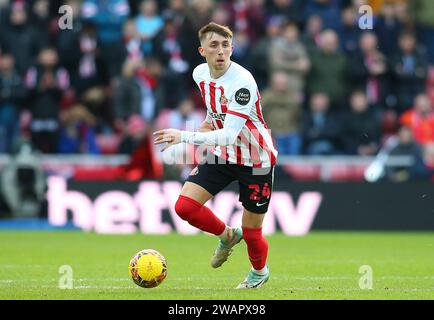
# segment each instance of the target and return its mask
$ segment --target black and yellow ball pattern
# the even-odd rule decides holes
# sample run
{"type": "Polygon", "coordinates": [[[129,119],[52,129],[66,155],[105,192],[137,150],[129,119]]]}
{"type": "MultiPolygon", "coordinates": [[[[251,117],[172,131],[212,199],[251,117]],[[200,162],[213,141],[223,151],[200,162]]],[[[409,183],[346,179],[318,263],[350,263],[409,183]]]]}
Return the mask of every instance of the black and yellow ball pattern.
{"type": "Polygon", "coordinates": [[[130,260],[129,267],[129,272],[132,279],[138,286],[145,288],[152,288],[156,287],[163,282],[167,275],[167,264],[164,256],[155,250],[151,249],[146,249],[139,252],[130,260]]]}

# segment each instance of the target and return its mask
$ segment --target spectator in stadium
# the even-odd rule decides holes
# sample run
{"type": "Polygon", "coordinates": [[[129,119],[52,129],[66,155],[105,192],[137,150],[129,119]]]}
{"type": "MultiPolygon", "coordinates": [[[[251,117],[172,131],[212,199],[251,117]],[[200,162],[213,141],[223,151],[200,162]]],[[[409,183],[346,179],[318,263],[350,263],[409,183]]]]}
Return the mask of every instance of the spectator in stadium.
{"type": "Polygon", "coordinates": [[[366,94],[362,91],[354,91],[350,97],[350,110],[343,116],[342,125],[341,137],[345,152],[350,155],[372,156],[376,154],[380,141],[380,122],[376,114],[370,106],[366,94]]]}
{"type": "Polygon", "coordinates": [[[143,0],[140,5],[140,14],[135,18],[136,26],[139,35],[142,41],[141,46],[142,51],[145,57],[150,55],[152,51],[152,41],[158,34],[163,27],[164,23],[163,18],[159,15],[158,10],[157,2],[154,0],[143,0]]]}
{"type": "Polygon", "coordinates": [[[300,133],[300,123],[301,117],[300,96],[295,92],[289,89],[289,77],[287,73],[282,71],[275,71],[271,76],[271,82],[270,87],[263,92],[261,102],[264,107],[263,111],[265,119],[271,128],[280,154],[285,155],[300,155],[302,143],[300,133]]]}
{"type": "Polygon", "coordinates": [[[289,23],[282,27],[282,36],[274,40],[271,44],[269,56],[269,66],[272,77],[275,72],[280,71],[287,73],[287,83],[290,94],[301,97],[305,86],[305,77],[310,67],[310,61],[304,46],[299,39],[299,31],[297,26],[293,23],[289,23]]]}
{"type": "Polygon", "coordinates": [[[265,0],[248,0],[250,1],[242,0],[227,0],[216,2],[216,7],[213,12],[211,21],[222,25],[233,26],[234,32],[245,34],[249,38],[249,42],[254,43],[263,35],[265,31],[266,19],[265,0]]]}
{"type": "Polygon", "coordinates": [[[163,76],[165,91],[171,93],[165,96],[165,101],[164,105],[175,108],[178,102],[183,99],[187,91],[188,85],[192,82],[189,72],[191,68],[189,62],[186,58],[190,53],[190,35],[181,33],[176,27],[173,17],[169,16],[165,17],[164,28],[155,39],[153,45],[153,56],[161,61],[164,67],[165,71],[163,76]]]}
{"type": "Polygon", "coordinates": [[[411,174],[412,180],[417,180],[434,181],[434,143],[429,143],[423,147],[423,153],[422,157],[418,158],[414,164],[411,169],[411,174]]]}
{"type": "Polygon", "coordinates": [[[98,47],[95,25],[86,23],[82,26],[81,30],[69,47],[64,59],[65,65],[71,76],[71,82],[75,91],[75,95],[79,97],[86,91],[91,88],[97,86],[107,86],[109,78],[108,68],[101,57],[101,53],[98,47]]]}
{"type": "Polygon", "coordinates": [[[101,152],[96,140],[96,134],[95,127],[97,120],[87,109],[86,107],[80,104],[77,104],[70,107],[61,113],[61,126],[58,152],[65,154],[100,154],[101,152]]]}
{"type": "Polygon", "coordinates": [[[402,22],[398,19],[396,11],[396,3],[391,1],[387,1],[383,4],[379,17],[375,20],[374,31],[378,38],[379,49],[384,55],[389,56],[395,54],[398,49],[398,37],[401,32],[403,27],[402,22]]]}
{"type": "Polygon", "coordinates": [[[324,28],[329,29],[338,30],[341,24],[340,13],[339,9],[340,9],[338,1],[332,0],[307,0],[305,5],[304,12],[304,16],[306,20],[313,15],[319,15],[322,19],[324,23],[324,28]]]}
{"type": "Polygon", "coordinates": [[[32,118],[30,127],[32,138],[32,143],[36,148],[45,153],[56,153],[58,144],[59,132],[59,116],[60,104],[64,91],[69,88],[69,75],[67,71],[58,64],[58,55],[56,50],[50,46],[41,50],[38,57],[38,64],[28,70],[25,80],[25,85],[28,92],[27,106],[32,114],[32,118]]]}
{"type": "Polygon", "coordinates": [[[154,121],[160,109],[164,107],[161,96],[163,87],[159,84],[162,71],[162,67],[157,59],[149,58],[144,61],[140,60],[128,60],[124,63],[123,70],[123,75],[115,89],[113,100],[113,112],[115,119],[115,127],[118,131],[122,131],[127,120],[132,114],[140,115],[148,122],[154,121]]]}
{"type": "Polygon", "coordinates": [[[186,14],[187,22],[189,26],[188,27],[190,30],[190,34],[196,34],[201,27],[203,25],[211,21],[211,18],[214,7],[214,2],[211,0],[190,0],[187,7],[186,14]]]}
{"type": "Polygon", "coordinates": [[[118,178],[120,179],[136,181],[147,178],[150,179],[160,178],[162,174],[162,169],[161,165],[157,160],[154,153],[154,147],[152,143],[152,138],[149,134],[148,125],[142,117],[138,115],[132,115],[128,120],[125,135],[119,146],[118,153],[131,155],[129,163],[119,167],[119,171],[118,178]]]}
{"type": "Polygon", "coordinates": [[[415,28],[414,18],[412,15],[410,5],[412,1],[395,1],[395,13],[397,17],[402,24],[404,29],[406,29],[411,30],[415,28]]]}
{"type": "Polygon", "coordinates": [[[186,19],[186,2],[183,0],[169,0],[168,6],[164,9],[162,13],[162,17],[172,17],[173,22],[179,30],[183,29],[185,27],[186,19]]]}
{"type": "Polygon", "coordinates": [[[302,1],[298,0],[274,0],[270,1],[266,12],[268,17],[273,17],[282,19],[287,20],[291,22],[299,24],[303,21],[302,10],[302,1]]]}
{"type": "Polygon", "coordinates": [[[117,153],[122,154],[127,154],[131,155],[141,142],[146,133],[148,125],[140,115],[136,114],[132,114],[126,121],[125,131],[123,133],[124,135],[119,145],[117,153]]]}
{"type": "Polygon", "coordinates": [[[327,95],[323,93],[315,93],[310,97],[309,110],[304,113],[302,125],[303,135],[304,153],[310,155],[331,155],[339,153],[338,146],[340,124],[337,117],[329,109],[329,99],[327,95]]]}
{"type": "Polygon", "coordinates": [[[324,92],[330,98],[331,109],[339,108],[343,103],[347,90],[346,86],[347,82],[346,76],[347,74],[347,61],[345,55],[339,51],[339,40],[335,31],[331,30],[326,30],[322,32],[320,42],[320,48],[311,52],[311,68],[307,80],[307,88],[309,95],[318,92],[324,92]]]}
{"type": "Polygon", "coordinates": [[[349,72],[353,90],[359,89],[367,92],[367,96],[369,104],[373,105],[377,110],[387,105],[386,103],[386,99],[389,93],[387,74],[388,70],[387,59],[378,49],[378,39],[374,32],[365,32],[360,36],[359,47],[359,51],[353,55],[350,63],[349,72]]]}
{"type": "Polygon", "coordinates": [[[395,78],[395,84],[398,100],[398,111],[404,111],[413,101],[415,96],[424,92],[425,91],[428,68],[428,59],[424,53],[418,49],[415,35],[407,32],[400,35],[399,40],[399,50],[391,60],[391,65],[395,78]]]}
{"type": "Polygon", "coordinates": [[[342,51],[348,55],[353,53],[357,50],[359,38],[360,36],[361,30],[358,26],[358,22],[357,21],[358,17],[357,12],[355,8],[350,6],[343,9],[341,13],[341,17],[342,23],[338,31],[342,51]]]}
{"type": "MultiPolygon", "coordinates": [[[[227,8],[224,3],[216,6],[212,13],[211,20],[212,21],[219,24],[224,25],[230,25],[231,23],[231,10],[234,10],[232,1],[229,1],[225,3],[227,3],[227,8]]],[[[244,25],[246,23],[245,18],[246,17],[243,17],[243,21],[244,25]]],[[[244,5],[243,3],[243,7],[244,9],[244,5]]]]}
{"type": "Polygon", "coordinates": [[[57,34],[54,43],[56,44],[59,55],[60,63],[65,66],[70,74],[72,74],[71,69],[73,62],[78,58],[74,55],[70,53],[74,52],[77,53],[78,41],[83,25],[81,14],[81,0],[67,0],[64,4],[72,8],[72,14],[73,28],[60,30],[57,34]]]}
{"type": "Polygon", "coordinates": [[[265,8],[265,4],[266,0],[253,0],[247,1],[243,0],[239,0],[233,3],[232,20],[232,24],[234,27],[236,32],[241,31],[245,32],[248,36],[252,44],[256,43],[265,33],[265,28],[267,17],[265,8]]]}
{"type": "Polygon", "coordinates": [[[8,1],[0,1],[0,30],[5,30],[3,29],[7,27],[7,23],[6,22],[8,19],[9,14],[8,9],[9,9],[8,6],[10,5],[8,1]]]}
{"type": "Polygon", "coordinates": [[[419,143],[423,145],[428,144],[434,142],[434,109],[432,103],[429,98],[426,94],[420,94],[415,97],[414,102],[414,106],[410,109],[405,112],[401,115],[400,120],[401,124],[408,126],[412,130],[415,140],[419,143]]]}
{"type": "Polygon", "coordinates": [[[137,30],[136,23],[134,19],[130,19],[125,22],[123,29],[123,39],[126,52],[126,60],[142,59],[144,58],[144,54],[142,50],[142,40],[137,30]]]}
{"type": "MultiPolygon", "coordinates": [[[[398,142],[396,146],[390,151],[390,156],[408,156],[412,157],[414,161],[418,160],[422,154],[422,148],[414,139],[412,131],[409,127],[405,126],[401,126],[398,132],[398,142]]],[[[387,177],[390,181],[397,182],[401,182],[409,180],[411,177],[411,166],[386,166],[387,177]]]]}
{"type": "Polygon", "coordinates": [[[249,57],[251,49],[252,44],[248,34],[246,31],[236,31],[234,34],[233,42],[234,44],[234,48],[232,56],[233,60],[234,61],[249,68],[250,68],[249,64],[250,60],[249,57]]]}
{"type": "Polygon", "coordinates": [[[434,2],[430,0],[411,0],[410,3],[410,8],[413,15],[419,37],[426,46],[430,62],[430,64],[434,64],[434,2]]]}
{"type": "Polygon", "coordinates": [[[321,17],[317,15],[312,15],[307,19],[305,28],[301,38],[305,46],[310,53],[314,51],[320,47],[321,34],[323,31],[323,22],[321,17]]]}
{"type": "Polygon", "coordinates": [[[125,58],[124,46],[122,44],[122,35],[123,25],[129,16],[130,10],[129,5],[127,0],[85,0],[82,5],[82,16],[84,20],[96,24],[97,36],[101,50],[101,55],[104,62],[108,67],[109,73],[111,78],[117,77],[121,72],[122,63],[125,58]]]}
{"type": "Polygon", "coordinates": [[[83,93],[79,98],[79,100],[86,108],[97,120],[96,124],[96,128],[97,132],[110,133],[112,132],[112,125],[114,121],[113,112],[111,106],[111,100],[106,92],[106,88],[101,86],[94,86],[83,93]]]}
{"type": "Polygon", "coordinates": [[[253,47],[250,53],[250,60],[249,64],[251,69],[250,70],[255,77],[259,90],[261,90],[268,85],[269,77],[270,72],[268,63],[264,63],[264,61],[269,61],[269,49],[271,45],[277,38],[280,34],[282,25],[284,20],[278,17],[272,17],[267,21],[266,28],[266,35],[260,39],[253,47]]]}
{"type": "Polygon", "coordinates": [[[122,36],[122,27],[130,12],[129,4],[127,0],[85,0],[82,4],[82,18],[87,21],[94,23],[96,25],[97,29],[98,40],[105,46],[114,47],[114,43],[118,43],[122,36]]]}
{"type": "Polygon", "coordinates": [[[47,39],[44,33],[38,33],[36,28],[29,24],[28,15],[26,8],[26,3],[22,2],[15,2],[10,5],[9,19],[9,23],[5,23],[6,25],[4,30],[0,30],[0,34],[2,46],[14,56],[16,69],[21,76],[34,64],[36,63],[38,53],[42,47],[46,46],[47,42],[47,39]]]}
{"type": "MultiPolygon", "coordinates": [[[[149,58],[145,60],[144,68],[139,68],[137,71],[137,75],[140,80],[140,84],[142,85],[142,94],[144,91],[146,95],[151,93],[147,89],[151,90],[152,94],[155,99],[155,104],[152,109],[150,103],[146,109],[146,105],[142,104],[142,115],[147,121],[154,120],[157,115],[159,110],[163,109],[165,107],[171,107],[165,104],[167,92],[171,92],[169,87],[169,91],[165,91],[166,87],[164,85],[164,78],[165,72],[164,68],[158,59],[154,58],[149,58]]],[[[144,99],[144,94],[141,98],[144,99]]]]}
{"type": "MultiPolygon", "coordinates": [[[[122,131],[128,119],[134,114],[139,115],[141,114],[142,92],[139,82],[136,75],[138,68],[142,67],[143,63],[139,60],[128,60],[123,64],[122,76],[115,89],[113,100],[113,111],[115,119],[115,127],[120,131],[122,131]]],[[[150,99],[153,100],[152,96],[150,99]]]]}
{"type": "Polygon", "coordinates": [[[391,136],[396,135],[399,130],[400,126],[399,121],[399,117],[395,109],[391,108],[389,108],[380,113],[381,115],[381,131],[383,136],[383,140],[384,140],[391,136]]]}
{"type": "Polygon", "coordinates": [[[49,8],[50,4],[48,0],[37,0],[33,1],[29,17],[29,21],[32,26],[37,29],[39,34],[44,34],[48,33],[53,37],[52,30],[50,24],[51,20],[49,8]]]}
{"type": "Polygon", "coordinates": [[[0,153],[11,153],[14,140],[19,136],[18,118],[21,104],[25,97],[25,92],[23,83],[21,78],[14,68],[14,57],[9,53],[4,53],[0,55],[0,153]]]}

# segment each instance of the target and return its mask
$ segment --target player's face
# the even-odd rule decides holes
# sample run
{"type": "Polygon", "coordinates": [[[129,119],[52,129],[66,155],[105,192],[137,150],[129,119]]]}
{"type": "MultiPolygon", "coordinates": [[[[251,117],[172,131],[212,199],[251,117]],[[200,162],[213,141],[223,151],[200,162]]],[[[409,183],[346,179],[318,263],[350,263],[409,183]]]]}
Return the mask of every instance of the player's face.
{"type": "Polygon", "coordinates": [[[224,37],[216,33],[211,33],[204,41],[199,49],[200,54],[205,58],[211,69],[217,70],[225,70],[229,64],[233,49],[232,44],[232,40],[224,37]]]}

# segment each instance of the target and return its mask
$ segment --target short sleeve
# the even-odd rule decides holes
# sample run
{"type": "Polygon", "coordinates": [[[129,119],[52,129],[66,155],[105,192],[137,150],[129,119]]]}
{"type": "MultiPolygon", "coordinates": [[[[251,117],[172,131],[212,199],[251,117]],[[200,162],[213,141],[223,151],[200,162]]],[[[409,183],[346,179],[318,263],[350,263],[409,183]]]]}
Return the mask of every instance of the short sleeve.
{"type": "Polygon", "coordinates": [[[201,80],[201,74],[203,74],[204,66],[205,68],[204,64],[199,64],[201,65],[196,66],[193,71],[192,73],[192,77],[194,81],[198,86],[199,88],[199,84],[201,80]]]}

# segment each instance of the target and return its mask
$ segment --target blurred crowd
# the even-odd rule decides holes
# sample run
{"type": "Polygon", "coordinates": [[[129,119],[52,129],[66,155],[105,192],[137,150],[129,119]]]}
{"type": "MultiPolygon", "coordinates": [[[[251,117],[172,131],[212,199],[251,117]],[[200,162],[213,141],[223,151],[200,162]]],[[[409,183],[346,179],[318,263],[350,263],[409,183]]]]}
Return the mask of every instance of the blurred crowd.
{"type": "MultiPolygon", "coordinates": [[[[434,163],[434,0],[243,0],[223,1],[201,0],[68,0],[0,0],[0,153],[10,153],[19,139],[30,139],[33,145],[43,153],[70,154],[133,154],[141,161],[153,163],[151,131],[165,127],[184,128],[186,121],[193,121],[197,126],[204,119],[205,111],[191,75],[192,70],[203,61],[197,51],[198,45],[197,32],[200,27],[211,21],[230,26],[234,32],[234,50],[232,58],[252,72],[260,88],[264,116],[274,136],[280,155],[376,155],[387,137],[396,135],[400,141],[393,154],[410,154],[422,160],[423,174],[433,174],[434,163]],[[73,9],[72,29],[59,28],[59,9],[63,4],[73,9]],[[366,29],[360,22],[365,18],[359,8],[367,3],[373,10],[373,29],[366,29]]],[[[140,175],[156,175],[152,168],[140,175]]],[[[393,173],[395,179],[400,180],[402,175],[393,173]]]]}

